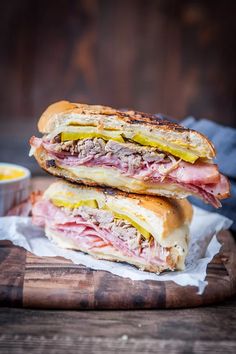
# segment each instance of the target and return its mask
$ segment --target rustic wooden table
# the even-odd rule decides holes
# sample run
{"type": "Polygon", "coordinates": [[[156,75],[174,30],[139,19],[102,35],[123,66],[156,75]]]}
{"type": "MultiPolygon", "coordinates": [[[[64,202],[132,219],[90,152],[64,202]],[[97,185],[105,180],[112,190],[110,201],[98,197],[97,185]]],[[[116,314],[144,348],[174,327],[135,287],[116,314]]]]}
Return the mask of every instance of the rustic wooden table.
{"type": "Polygon", "coordinates": [[[23,353],[48,353],[64,354],[77,353],[158,353],[236,353],[236,299],[217,306],[201,308],[176,310],[130,311],[59,311],[0,308],[0,354],[23,353]]]}
{"type": "MultiPolygon", "coordinates": [[[[45,353],[49,354],[54,353],[58,354],[83,353],[162,353],[166,352],[171,353],[236,353],[236,297],[218,305],[190,309],[168,310],[110,311],[61,311],[8,308],[4,307],[0,308],[0,354],[23,353],[45,353]]],[[[48,184],[49,179],[33,179],[33,187],[44,188],[48,184]]]]}

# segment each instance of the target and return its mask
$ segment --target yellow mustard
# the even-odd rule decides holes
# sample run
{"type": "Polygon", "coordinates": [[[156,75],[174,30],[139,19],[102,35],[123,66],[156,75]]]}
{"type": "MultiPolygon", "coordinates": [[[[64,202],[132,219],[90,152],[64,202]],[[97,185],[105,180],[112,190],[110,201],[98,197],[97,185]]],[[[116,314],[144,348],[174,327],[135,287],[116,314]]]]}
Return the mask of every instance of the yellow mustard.
{"type": "Polygon", "coordinates": [[[9,166],[5,165],[6,166],[2,165],[1,167],[0,165],[0,181],[15,179],[23,177],[25,175],[25,171],[19,168],[9,166]]]}

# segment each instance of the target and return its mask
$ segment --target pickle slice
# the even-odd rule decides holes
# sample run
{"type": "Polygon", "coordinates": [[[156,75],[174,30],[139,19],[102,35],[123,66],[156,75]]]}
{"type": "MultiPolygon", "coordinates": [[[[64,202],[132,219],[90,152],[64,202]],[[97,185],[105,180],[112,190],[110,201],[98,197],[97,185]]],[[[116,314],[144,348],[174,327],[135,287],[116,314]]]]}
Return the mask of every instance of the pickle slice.
{"type": "Polygon", "coordinates": [[[66,207],[72,209],[77,208],[83,206],[85,206],[93,208],[98,208],[98,206],[97,201],[92,199],[90,200],[81,200],[77,202],[70,202],[62,199],[54,198],[53,197],[52,202],[53,204],[58,207],[66,207]]]}
{"type": "Polygon", "coordinates": [[[99,130],[96,128],[90,128],[92,127],[83,129],[81,128],[76,131],[65,131],[61,133],[61,141],[75,140],[84,139],[97,138],[101,138],[105,140],[112,140],[123,143],[124,141],[123,137],[121,136],[120,132],[114,131],[99,130]]]}
{"type": "Polygon", "coordinates": [[[149,240],[149,239],[151,236],[151,234],[144,228],[131,218],[128,216],[124,214],[122,214],[112,211],[115,217],[115,218],[120,219],[126,220],[127,221],[139,231],[145,239],[149,240]]]}
{"type": "Polygon", "coordinates": [[[155,147],[161,150],[172,154],[173,155],[178,157],[185,161],[192,163],[194,163],[199,157],[198,155],[189,150],[176,145],[170,144],[158,139],[151,139],[140,134],[137,134],[132,137],[133,141],[137,142],[142,145],[145,145],[155,147]]]}

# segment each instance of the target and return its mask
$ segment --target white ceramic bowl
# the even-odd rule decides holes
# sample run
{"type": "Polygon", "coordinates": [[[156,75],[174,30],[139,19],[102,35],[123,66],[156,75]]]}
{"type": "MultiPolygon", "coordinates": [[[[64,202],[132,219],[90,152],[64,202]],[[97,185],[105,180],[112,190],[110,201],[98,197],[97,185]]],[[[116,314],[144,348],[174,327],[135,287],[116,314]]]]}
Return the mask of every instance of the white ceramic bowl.
{"type": "Polygon", "coordinates": [[[19,165],[7,163],[0,163],[1,170],[3,167],[10,168],[19,169],[24,173],[23,176],[12,179],[2,180],[0,178],[0,216],[4,216],[11,208],[24,201],[29,197],[30,189],[30,180],[31,174],[29,170],[19,165]]]}

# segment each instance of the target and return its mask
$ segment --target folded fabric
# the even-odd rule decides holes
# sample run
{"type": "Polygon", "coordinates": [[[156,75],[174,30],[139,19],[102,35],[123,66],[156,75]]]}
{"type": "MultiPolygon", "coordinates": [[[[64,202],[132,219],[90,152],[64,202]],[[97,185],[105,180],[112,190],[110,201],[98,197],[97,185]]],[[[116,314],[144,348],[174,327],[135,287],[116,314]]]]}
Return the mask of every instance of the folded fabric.
{"type": "Polygon", "coordinates": [[[194,197],[190,197],[189,200],[194,204],[198,206],[207,210],[217,212],[228,217],[233,220],[232,230],[236,232],[236,129],[230,127],[224,126],[206,119],[197,120],[193,117],[189,117],[184,120],[180,123],[184,126],[198,131],[206,135],[213,143],[217,151],[217,155],[216,162],[219,166],[220,172],[227,176],[230,180],[231,186],[231,197],[222,201],[222,207],[216,211],[213,207],[202,202],[194,197]]]}

